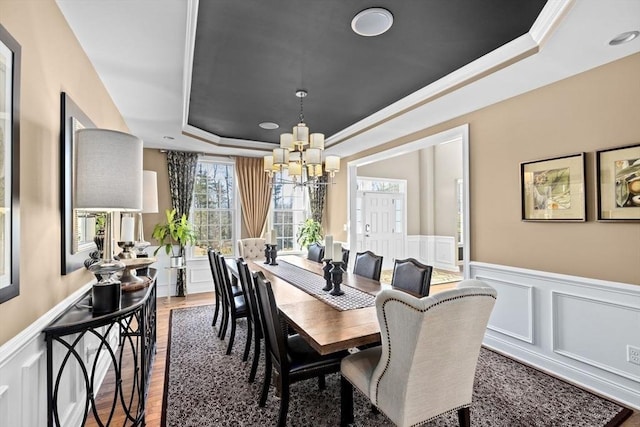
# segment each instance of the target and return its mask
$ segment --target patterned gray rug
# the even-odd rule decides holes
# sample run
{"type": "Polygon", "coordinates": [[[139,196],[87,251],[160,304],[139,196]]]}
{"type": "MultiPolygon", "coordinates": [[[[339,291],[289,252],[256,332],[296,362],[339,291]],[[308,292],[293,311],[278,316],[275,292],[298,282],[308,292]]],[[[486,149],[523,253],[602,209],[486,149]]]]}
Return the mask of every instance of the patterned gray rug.
{"type": "MultiPolygon", "coordinates": [[[[232,354],[225,356],[226,342],[217,338],[217,328],[212,328],[213,305],[172,310],[171,314],[162,420],[162,427],[253,426],[273,426],[277,421],[279,402],[272,387],[266,407],[260,408],[257,404],[262,382],[263,365],[261,361],[255,384],[247,383],[250,365],[241,361],[245,341],[246,322],[240,321],[232,354]]],[[[474,426],[590,426],[617,426],[632,412],[628,409],[483,348],[481,352],[476,375],[470,423],[474,426]]],[[[320,391],[315,380],[305,381],[292,385],[288,422],[289,426],[338,426],[340,417],[340,382],[338,373],[327,377],[327,389],[320,391]]],[[[374,415],[363,395],[354,390],[355,423],[359,426],[392,426],[382,414],[374,415]]],[[[457,426],[457,413],[453,412],[431,422],[427,426],[457,426]]]]}

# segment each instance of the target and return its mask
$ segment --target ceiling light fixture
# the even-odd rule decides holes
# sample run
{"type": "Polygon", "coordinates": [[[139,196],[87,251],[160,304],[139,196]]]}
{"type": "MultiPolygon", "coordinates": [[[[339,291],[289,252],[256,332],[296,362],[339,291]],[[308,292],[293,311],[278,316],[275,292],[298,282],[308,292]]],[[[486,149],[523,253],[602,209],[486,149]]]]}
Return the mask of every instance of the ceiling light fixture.
{"type": "Polygon", "coordinates": [[[382,8],[368,8],[356,14],[351,23],[352,30],[357,34],[362,36],[369,37],[381,35],[390,29],[393,23],[393,16],[389,10],[382,8]]]}
{"type": "Polygon", "coordinates": [[[608,44],[613,46],[623,44],[631,41],[638,37],[640,35],[640,31],[629,31],[620,34],[614,38],[608,44]]]}
{"type": "Polygon", "coordinates": [[[293,127],[292,133],[284,133],[280,135],[280,147],[273,149],[273,155],[264,156],[264,170],[272,180],[274,175],[286,168],[291,181],[283,180],[281,174],[277,184],[293,184],[297,186],[322,185],[333,183],[333,179],[340,168],[340,158],[336,156],[326,156],[323,169],[322,153],[324,149],[324,134],[320,133],[309,134],[309,129],[304,122],[303,99],[308,94],[306,90],[300,89],[294,93],[300,100],[300,106],[299,123],[293,127]],[[332,182],[327,182],[320,179],[327,172],[332,182]]]}
{"type": "Polygon", "coordinates": [[[260,128],[268,130],[273,130],[279,128],[279,126],[277,123],[271,122],[263,122],[259,124],[259,126],[260,128]]]}

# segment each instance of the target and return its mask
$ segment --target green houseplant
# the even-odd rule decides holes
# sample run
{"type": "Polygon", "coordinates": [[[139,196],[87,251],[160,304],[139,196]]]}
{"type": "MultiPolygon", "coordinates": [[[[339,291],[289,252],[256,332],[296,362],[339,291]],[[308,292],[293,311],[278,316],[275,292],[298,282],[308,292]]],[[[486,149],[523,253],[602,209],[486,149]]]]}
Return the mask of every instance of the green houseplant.
{"type": "Polygon", "coordinates": [[[311,244],[317,242],[321,242],[323,237],[321,223],[309,217],[299,228],[297,234],[297,240],[302,248],[307,248],[311,244]]]}
{"type": "Polygon", "coordinates": [[[158,240],[159,246],[154,252],[154,256],[164,247],[166,254],[172,256],[172,267],[178,267],[184,265],[185,245],[195,243],[196,240],[193,226],[184,213],[181,217],[177,217],[176,209],[170,210],[166,209],[166,222],[155,225],[152,235],[154,239],[158,240]],[[179,254],[175,253],[174,245],[179,245],[179,254]]]}

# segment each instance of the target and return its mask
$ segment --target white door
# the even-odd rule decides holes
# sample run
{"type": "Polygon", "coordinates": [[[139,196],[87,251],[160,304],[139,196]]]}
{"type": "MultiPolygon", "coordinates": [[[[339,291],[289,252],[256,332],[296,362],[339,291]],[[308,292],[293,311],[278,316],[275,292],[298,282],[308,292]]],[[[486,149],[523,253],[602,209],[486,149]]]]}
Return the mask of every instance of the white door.
{"type": "Polygon", "coordinates": [[[399,193],[367,192],[358,192],[357,206],[359,207],[357,234],[357,244],[358,252],[369,250],[383,257],[383,269],[392,268],[394,260],[403,256],[404,238],[404,211],[403,194],[399,193]]]}

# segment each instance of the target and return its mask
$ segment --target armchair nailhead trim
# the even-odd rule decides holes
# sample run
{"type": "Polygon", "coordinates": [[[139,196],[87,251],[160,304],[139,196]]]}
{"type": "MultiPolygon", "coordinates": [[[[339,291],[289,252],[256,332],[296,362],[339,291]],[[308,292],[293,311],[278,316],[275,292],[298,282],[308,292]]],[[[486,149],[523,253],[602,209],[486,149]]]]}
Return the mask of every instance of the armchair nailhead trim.
{"type": "MultiPolygon", "coordinates": [[[[419,310],[403,301],[399,300],[395,298],[391,298],[385,301],[382,306],[382,310],[384,315],[386,334],[388,338],[387,343],[389,356],[384,369],[377,381],[376,386],[376,403],[378,400],[378,396],[379,384],[386,373],[388,369],[391,356],[391,344],[389,336],[389,331],[387,318],[385,308],[387,303],[394,301],[402,304],[417,312],[425,312],[445,302],[446,302],[467,297],[475,296],[490,297],[497,300],[496,296],[492,295],[476,293],[477,294],[470,294],[460,295],[439,301],[423,310],[419,310]]],[[[414,425],[421,425],[443,414],[439,414],[439,415],[420,423],[414,425]]],[[[464,405],[456,409],[460,409],[471,405],[464,405]]]]}

